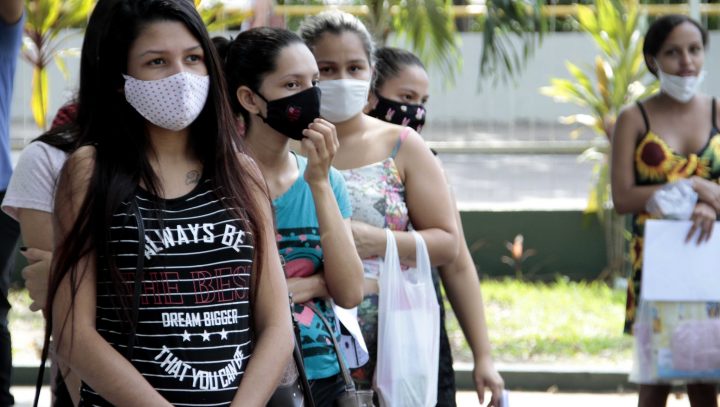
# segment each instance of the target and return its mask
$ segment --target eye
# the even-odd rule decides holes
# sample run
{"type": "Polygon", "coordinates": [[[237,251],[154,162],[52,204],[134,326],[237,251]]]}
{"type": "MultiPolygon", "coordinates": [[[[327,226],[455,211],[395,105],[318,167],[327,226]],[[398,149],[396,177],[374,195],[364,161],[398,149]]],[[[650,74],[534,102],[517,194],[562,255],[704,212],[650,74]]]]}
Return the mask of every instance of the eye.
{"type": "Polygon", "coordinates": [[[192,62],[202,62],[204,58],[203,57],[203,56],[198,54],[194,54],[186,57],[187,61],[192,62]]]}
{"type": "Polygon", "coordinates": [[[299,87],[300,86],[298,82],[297,81],[293,81],[288,83],[284,86],[288,89],[295,89],[299,87]]]}
{"type": "Polygon", "coordinates": [[[165,60],[162,58],[156,58],[151,60],[146,64],[153,66],[161,65],[165,63],[165,60]]]}
{"type": "Polygon", "coordinates": [[[311,81],[313,87],[314,87],[318,86],[319,82],[319,80],[317,79],[313,79],[312,82],[311,81]]]}
{"type": "Polygon", "coordinates": [[[350,72],[354,73],[359,71],[362,70],[362,67],[355,65],[356,66],[351,66],[349,69],[350,72]]]}
{"type": "Polygon", "coordinates": [[[329,74],[333,72],[333,69],[330,67],[320,67],[319,70],[320,73],[323,74],[329,74]]]}

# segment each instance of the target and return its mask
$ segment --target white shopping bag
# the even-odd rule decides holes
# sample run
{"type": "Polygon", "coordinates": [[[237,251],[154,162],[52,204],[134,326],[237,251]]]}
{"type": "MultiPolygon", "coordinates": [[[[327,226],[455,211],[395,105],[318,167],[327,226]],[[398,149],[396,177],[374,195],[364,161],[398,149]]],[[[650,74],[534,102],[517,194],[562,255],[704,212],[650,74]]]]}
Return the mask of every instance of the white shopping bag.
{"type": "Polygon", "coordinates": [[[429,257],[425,243],[419,233],[413,232],[416,243],[416,267],[403,271],[400,266],[396,243],[392,232],[386,229],[387,245],[384,263],[379,276],[378,344],[377,363],[374,378],[375,389],[378,393],[381,407],[432,407],[436,405],[439,355],[439,308],[431,276],[429,257]]]}

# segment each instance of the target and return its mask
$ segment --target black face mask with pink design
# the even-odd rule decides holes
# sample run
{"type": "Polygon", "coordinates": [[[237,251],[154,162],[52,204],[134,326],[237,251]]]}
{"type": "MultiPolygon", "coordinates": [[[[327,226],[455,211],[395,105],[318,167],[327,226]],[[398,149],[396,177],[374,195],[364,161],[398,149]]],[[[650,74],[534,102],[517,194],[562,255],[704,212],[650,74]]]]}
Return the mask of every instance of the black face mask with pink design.
{"type": "Polygon", "coordinates": [[[376,94],[377,102],[368,115],[384,121],[404,126],[410,127],[420,133],[425,122],[426,111],[423,105],[401,103],[390,100],[376,94]]]}
{"type": "Polygon", "coordinates": [[[315,119],[320,117],[320,96],[321,92],[319,88],[315,86],[295,94],[284,98],[269,101],[258,92],[256,92],[267,104],[267,117],[260,116],[262,120],[272,128],[292,139],[300,140],[304,137],[302,133],[315,119]]]}

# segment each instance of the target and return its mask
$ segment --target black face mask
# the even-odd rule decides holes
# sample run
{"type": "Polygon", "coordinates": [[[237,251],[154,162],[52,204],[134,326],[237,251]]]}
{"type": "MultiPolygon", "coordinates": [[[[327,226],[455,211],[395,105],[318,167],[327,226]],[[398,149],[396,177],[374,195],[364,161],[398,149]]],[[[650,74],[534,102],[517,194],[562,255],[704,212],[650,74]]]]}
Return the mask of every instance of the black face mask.
{"type": "Polygon", "coordinates": [[[300,140],[304,137],[302,133],[315,119],[320,117],[320,89],[315,86],[293,95],[279,99],[269,101],[258,92],[254,92],[260,96],[267,104],[267,117],[263,117],[258,114],[264,122],[272,128],[288,137],[296,140],[300,140]]]}
{"type": "Polygon", "coordinates": [[[369,115],[384,121],[404,126],[410,127],[420,133],[425,122],[426,111],[423,105],[411,104],[406,104],[393,101],[376,94],[377,99],[377,103],[368,114],[369,115]]]}

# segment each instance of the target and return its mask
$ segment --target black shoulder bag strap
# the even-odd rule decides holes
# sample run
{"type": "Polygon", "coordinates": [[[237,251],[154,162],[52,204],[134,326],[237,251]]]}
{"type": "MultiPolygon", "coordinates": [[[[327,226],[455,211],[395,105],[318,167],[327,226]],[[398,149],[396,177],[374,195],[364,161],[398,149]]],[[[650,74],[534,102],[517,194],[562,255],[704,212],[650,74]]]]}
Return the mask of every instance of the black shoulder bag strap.
{"type": "Polygon", "coordinates": [[[292,320],[294,335],[294,341],[293,358],[297,368],[301,383],[300,382],[305,398],[305,407],[315,407],[312,391],[308,381],[304,365],[304,361],[301,349],[301,341],[300,330],[297,319],[294,313],[294,303],[292,298],[292,294],[289,295],[290,312],[292,320]]]}
{"type": "Polygon", "coordinates": [[[332,326],[319,309],[315,305],[311,300],[303,305],[310,308],[320,319],[329,332],[340,368],[343,379],[345,383],[345,392],[355,392],[356,389],[348,368],[343,358],[341,349],[334,334],[334,330],[332,326]]]}
{"type": "Polygon", "coordinates": [[[137,327],[139,323],[138,319],[142,281],[144,274],[144,252],[145,232],[143,219],[136,199],[134,196],[131,204],[134,214],[136,220],[138,236],[138,249],[135,276],[133,290],[134,290],[132,307],[131,312],[130,331],[126,353],[127,359],[131,361],[136,340],[137,327]]]}

